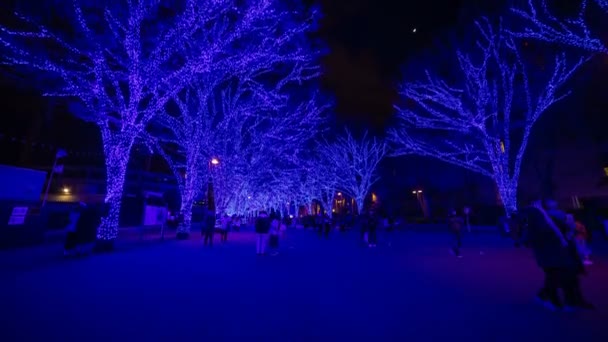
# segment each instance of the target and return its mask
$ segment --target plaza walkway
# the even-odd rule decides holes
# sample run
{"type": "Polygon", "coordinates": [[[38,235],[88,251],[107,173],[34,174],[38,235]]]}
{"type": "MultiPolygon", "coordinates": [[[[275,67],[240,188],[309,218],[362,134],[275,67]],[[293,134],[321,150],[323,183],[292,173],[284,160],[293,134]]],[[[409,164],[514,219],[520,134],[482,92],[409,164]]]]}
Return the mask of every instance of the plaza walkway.
{"type": "MultiPolygon", "coordinates": [[[[42,255],[23,264],[9,258],[19,258],[18,250],[0,252],[0,341],[396,341],[608,341],[608,260],[600,256],[583,281],[584,290],[599,312],[555,313],[546,311],[532,300],[542,280],[528,250],[512,248],[510,242],[492,234],[471,235],[465,239],[464,259],[456,259],[448,253],[448,236],[440,233],[396,232],[390,236],[381,235],[378,249],[363,248],[358,243],[358,232],[333,233],[329,240],[320,239],[311,231],[292,231],[282,243],[280,256],[256,257],[253,234],[236,232],[224,246],[216,242],[213,248],[202,248],[199,236],[187,241],[148,242],[120,248],[114,253],[73,260],[62,260],[59,256],[41,263],[42,255]]],[[[56,253],[47,248],[44,255],[56,253]]]]}

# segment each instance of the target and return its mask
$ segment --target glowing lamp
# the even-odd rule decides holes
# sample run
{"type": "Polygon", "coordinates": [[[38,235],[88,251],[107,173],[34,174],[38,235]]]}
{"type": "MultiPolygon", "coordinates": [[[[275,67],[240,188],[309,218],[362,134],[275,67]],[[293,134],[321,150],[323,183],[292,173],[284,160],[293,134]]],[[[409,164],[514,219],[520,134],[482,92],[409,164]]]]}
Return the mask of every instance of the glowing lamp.
{"type": "Polygon", "coordinates": [[[417,191],[413,190],[415,191],[412,191],[413,194],[417,194],[417,191]]]}
{"type": "Polygon", "coordinates": [[[418,190],[417,193],[420,194],[422,193],[422,190],[418,190]]]}
{"type": "Polygon", "coordinates": [[[62,190],[64,194],[70,194],[70,189],[68,187],[64,187],[62,190]]]}
{"type": "Polygon", "coordinates": [[[219,160],[215,158],[214,157],[211,161],[211,162],[213,165],[217,165],[219,164],[219,160]]]}
{"type": "Polygon", "coordinates": [[[342,196],[342,193],[340,192],[339,191],[337,195],[339,196],[342,196]]]}

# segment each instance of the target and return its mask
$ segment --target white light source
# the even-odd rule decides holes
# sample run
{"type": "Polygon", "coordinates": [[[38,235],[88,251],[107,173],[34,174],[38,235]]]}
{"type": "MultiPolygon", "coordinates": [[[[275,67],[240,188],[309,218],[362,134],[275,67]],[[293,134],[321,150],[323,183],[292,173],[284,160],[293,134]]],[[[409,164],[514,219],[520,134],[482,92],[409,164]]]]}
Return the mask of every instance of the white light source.
{"type": "Polygon", "coordinates": [[[415,190],[411,193],[416,194],[417,194],[417,191],[415,190]]]}
{"type": "Polygon", "coordinates": [[[339,196],[342,196],[342,193],[340,192],[339,191],[337,195],[339,196]]]}
{"type": "Polygon", "coordinates": [[[422,193],[422,190],[418,190],[417,192],[418,194],[422,193]]]}
{"type": "Polygon", "coordinates": [[[215,165],[219,164],[219,160],[215,158],[214,157],[211,161],[212,164],[215,165]]]}
{"type": "Polygon", "coordinates": [[[65,187],[62,189],[64,194],[68,194],[70,193],[70,189],[67,187],[65,187]]]}
{"type": "Polygon", "coordinates": [[[416,33],[417,32],[417,28],[413,28],[412,33],[416,33]]]}

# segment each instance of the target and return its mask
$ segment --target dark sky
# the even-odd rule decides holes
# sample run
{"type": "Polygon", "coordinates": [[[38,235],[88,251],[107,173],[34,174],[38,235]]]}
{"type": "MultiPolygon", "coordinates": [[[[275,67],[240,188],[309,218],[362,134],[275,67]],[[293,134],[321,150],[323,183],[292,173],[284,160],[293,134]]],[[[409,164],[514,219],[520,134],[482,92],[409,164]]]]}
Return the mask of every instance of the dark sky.
{"type": "MultiPolygon", "coordinates": [[[[328,93],[335,95],[337,103],[336,114],[338,126],[346,124],[352,128],[364,128],[380,134],[389,122],[392,115],[392,104],[395,97],[394,84],[400,76],[400,67],[408,61],[415,59],[448,35],[457,40],[466,35],[472,21],[482,14],[497,15],[504,11],[504,4],[509,0],[434,0],[412,1],[379,0],[306,0],[320,2],[324,15],[318,35],[328,44],[329,53],[324,59],[325,74],[323,84],[328,93]]],[[[0,134],[14,133],[19,136],[38,136],[45,131],[39,138],[52,143],[68,144],[69,137],[83,131],[76,120],[70,120],[65,108],[59,101],[39,100],[35,92],[13,91],[14,83],[5,79],[0,84],[4,95],[0,101],[0,105],[3,109],[2,119],[12,121],[1,126],[0,134]],[[49,104],[54,104],[58,115],[44,108],[49,104]],[[38,120],[43,120],[32,129],[23,128],[38,120]],[[57,127],[49,134],[49,125],[57,127]]],[[[91,128],[87,126],[85,138],[91,141],[91,128]]],[[[75,141],[82,147],[83,138],[79,136],[75,141]]],[[[453,51],[452,46],[446,46],[445,51],[453,51]]],[[[452,54],[444,58],[454,58],[452,54]]]]}
{"type": "Polygon", "coordinates": [[[394,94],[394,83],[400,75],[400,66],[434,44],[441,37],[447,35],[457,36],[464,33],[459,31],[460,24],[467,23],[480,14],[494,14],[500,11],[506,1],[498,0],[435,0],[413,1],[378,0],[322,0],[321,5],[325,16],[322,22],[320,35],[329,45],[330,52],[324,61],[326,72],[324,83],[327,89],[335,95],[338,104],[337,111],[339,122],[361,127],[369,126],[372,130],[381,131],[391,117],[394,94]]]}

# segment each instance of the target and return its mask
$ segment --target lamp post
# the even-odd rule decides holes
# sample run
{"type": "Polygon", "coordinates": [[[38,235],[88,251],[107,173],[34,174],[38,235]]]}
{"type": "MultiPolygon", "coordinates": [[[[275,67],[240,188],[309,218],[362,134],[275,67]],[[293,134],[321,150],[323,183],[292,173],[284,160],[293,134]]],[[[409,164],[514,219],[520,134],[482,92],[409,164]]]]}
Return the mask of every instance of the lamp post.
{"type": "Polygon", "coordinates": [[[67,152],[66,151],[62,149],[58,149],[57,151],[48,181],[43,199],[41,207],[44,207],[47,201],[48,194],[52,183],[53,176],[57,173],[62,173],[63,171],[63,165],[58,165],[58,161],[62,158],[66,157],[67,156],[67,152]]]}
{"type": "Polygon", "coordinates": [[[207,195],[208,209],[213,211],[214,213],[215,211],[215,202],[214,198],[213,181],[211,173],[212,167],[212,165],[215,166],[219,164],[219,160],[217,158],[213,158],[209,161],[208,166],[208,175],[209,173],[208,184],[207,195]]]}

